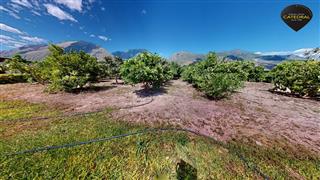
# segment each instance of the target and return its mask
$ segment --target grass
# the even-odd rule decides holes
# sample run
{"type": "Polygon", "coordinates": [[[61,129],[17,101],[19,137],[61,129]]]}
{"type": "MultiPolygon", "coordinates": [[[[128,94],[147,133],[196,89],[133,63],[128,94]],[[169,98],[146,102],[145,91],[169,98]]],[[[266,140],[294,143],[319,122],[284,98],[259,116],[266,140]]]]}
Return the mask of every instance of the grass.
{"type": "Polygon", "coordinates": [[[52,116],[62,114],[58,110],[49,108],[41,104],[32,104],[21,101],[0,101],[0,179],[89,179],[93,178],[116,179],[177,179],[176,165],[182,160],[188,163],[197,170],[198,179],[257,179],[262,178],[243,163],[234,152],[239,152],[248,158],[250,162],[258,165],[263,172],[276,179],[296,178],[319,179],[320,175],[320,160],[306,153],[302,155],[293,154],[281,149],[260,147],[247,142],[231,142],[227,144],[215,143],[205,138],[179,132],[159,132],[127,137],[115,140],[68,148],[14,156],[8,156],[4,154],[33,148],[89,140],[95,138],[107,137],[140,130],[148,127],[144,125],[131,124],[114,120],[109,116],[112,109],[106,109],[103,113],[57,119],[21,121],[16,121],[17,119],[44,116],[52,116]]]}

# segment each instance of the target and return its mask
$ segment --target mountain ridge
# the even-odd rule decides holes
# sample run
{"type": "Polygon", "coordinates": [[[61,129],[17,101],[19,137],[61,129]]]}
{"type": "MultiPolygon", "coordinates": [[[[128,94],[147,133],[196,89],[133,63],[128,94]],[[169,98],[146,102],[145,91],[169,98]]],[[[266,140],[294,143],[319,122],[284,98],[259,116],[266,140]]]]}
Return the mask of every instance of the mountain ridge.
{"type": "MultiPolygon", "coordinates": [[[[30,61],[40,61],[44,59],[50,53],[48,49],[49,46],[46,44],[40,44],[36,45],[30,45],[24,46],[6,51],[1,51],[0,53],[0,57],[11,57],[16,54],[19,54],[24,58],[30,61]]],[[[62,48],[67,52],[74,51],[79,51],[81,50],[95,57],[99,60],[103,60],[103,58],[107,56],[111,56],[113,55],[103,48],[95,44],[89,42],[83,41],[64,41],[66,42],[57,43],[56,45],[62,48]]]]}
{"type": "MultiPolygon", "coordinates": [[[[263,52],[251,52],[239,49],[236,49],[228,51],[216,52],[217,56],[221,59],[228,60],[252,60],[256,62],[256,64],[262,65],[269,69],[270,69],[280,62],[287,60],[294,60],[292,59],[304,60],[313,59],[320,60],[320,48],[304,48],[293,51],[285,51],[263,52]]],[[[61,47],[66,51],[79,51],[81,50],[95,57],[99,60],[103,60],[104,57],[109,56],[118,56],[124,60],[129,59],[133,57],[142,52],[149,51],[146,49],[141,48],[139,49],[131,49],[124,51],[115,51],[110,53],[105,49],[95,44],[89,42],[83,41],[67,41],[56,44],[61,47]]],[[[0,51],[0,57],[10,57],[17,53],[27,60],[34,61],[41,60],[49,54],[48,45],[44,44],[40,44],[36,45],[29,45],[14,49],[5,51],[0,51]]],[[[206,54],[199,54],[188,51],[180,51],[172,54],[170,57],[166,58],[169,61],[173,61],[178,63],[184,65],[190,64],[201,60],[205,58],[206,54]]]]}

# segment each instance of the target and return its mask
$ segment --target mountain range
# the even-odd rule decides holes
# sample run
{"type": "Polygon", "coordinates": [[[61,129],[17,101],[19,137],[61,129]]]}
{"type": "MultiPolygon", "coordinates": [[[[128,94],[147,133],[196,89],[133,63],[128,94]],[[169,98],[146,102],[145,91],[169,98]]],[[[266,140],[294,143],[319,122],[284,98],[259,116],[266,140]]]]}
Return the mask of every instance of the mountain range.
{"type": "Polygon", "coordinates": [[[129,49],[131,50],[123,51],[118,51],[112,52],[113,57],[114,56],[117,56],[123,59],[129,59],[135,56],[140,53],[149,51],[145,49],[129,49]]]}
{"type": "MultiPolygon", "coordinates": [[[[230,60],[254,60],[257,64],[262,65],[269,69],[270,69],[282,61],[295,59],[304,60],[313,59],[320,60],[320,48],[306,48],[293,51],[264,52],[251,52],[237,49],[237,50],[217,52],[217,56],[221,59],[230,60]]],[[[132,49],[125,51],[117,51],[110,53],[108,51],[101,47],[92,43],[83,41],[67,41],[56,44],[61,47],[66,51],[79,51],[81,50],[95,57],[99,60],[103,60],[104,57],[109,56],[117,56],[123,59],[129,59],[142,52],[149,51],[145,49],[132,49]]],[[[10,57],[16,54],[20,54],[24,58],[31,61],[36,61],[41,60],[49,54],[48,45],[44,44],[38,45],[29,45],[25,46],[15,49],[4,51],[0,51],[0,57],[10,57]]],[[[190,64],[194,62],[199,61],[205,58],[205,54],[198,54],[186,51],[181,51],[173,54],[166,60],[173,61],[183,65],[190,64]]]]}
{"type": "MultiPolygon", "coordinates": [[[[46,44],[41,44],[39,45],[29,45],[6,51],[0,51],[0,57],[11,57],[16,54],[20,54],[23,58],[28,60],[31,61],[36,61],[44,59],[47,55],[49,55],[48,45],[46,44]]],[[[72,51],[79,51],[81,50],[95,57],[99,60],[101,60],[105,57],[107,56],[111,56],[113,55],[103,48],[96,45],[95,44],[83,41],[67,41],[61,43],[55,44],[58,46],[62,48],[67,52],[72,51]]]]}

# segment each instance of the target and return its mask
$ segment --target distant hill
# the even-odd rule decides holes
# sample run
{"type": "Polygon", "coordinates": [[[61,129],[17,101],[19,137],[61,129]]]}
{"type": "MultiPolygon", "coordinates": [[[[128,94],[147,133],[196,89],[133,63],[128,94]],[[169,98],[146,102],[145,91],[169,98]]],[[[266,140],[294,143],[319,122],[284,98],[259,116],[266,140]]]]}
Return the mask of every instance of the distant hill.
{"type": "Polygon", "coordinates": [[[123,59],[129,59],[135,56],[140,53],[149,51],[145,49],[129,49],[131,50],[123,51],[116,51],[112,53],[113,56],[117,56],[123,59]]]}
{"type": "MultiPolygon", "coordinates": [[[[259,52],[255,53],[242,50],[233,50],[229,51],[217,52],[218,58],[226,60],[254,60],[257,64],[262,65],[269,69],[270,69],[280,62],[287,60],[306,60],[311,59],[320,60],[320,48],[307,48],[305,49],[300,49],[295,51],[281,52],[282,51],[276,52],[269,52],[263,53],[259,52]]],[[[167,59],[170,61],[174,61],[178,63],[183,65],[190,64],[197,61],[201,60],[205,58],[205,54],[196,54],[189,52],[183,51],[175,53],[167,59]]]]}
{"type": "MultiPolygon", "coordinates": [[[[36,61],[44,59],[49,53],[48,46],[49,45],[28,45],[19,48],[6,51],[1,51],[0,53],[0,57],[11,57],[16,54],[19,54],[24,58],[30,61],[36,61]]],[[[110,53],[103,48],[96,45],[95,44],[83,41],[68,41],[57,44],[55,44],[61,47],[66,51],[79,51],[81,50],[95,57],[99,60],[101,60],[106,56],[112,56],[110,53]]]]}
{"type": "Polygon", "coordinates": [[[194,62],[200,61],[205,58],[205,55],[203,54],[196,54],[189,52],[185,51],[181,51],[181,52],[174,53],[173,55],[168,58],[168,61],[171,61],[176,62],[182,65],[185,65],[190,64],[194,62]]]}
{"type": "Polygon", "coordinates": [[[224,58],[222,59],[233,60],[248,60],[256,58],[258,55],[255,54],[255,53],[242,50],[238,49],[235,49],[235,50],[219,52],[217,54],[218,56],[224,58]]]}

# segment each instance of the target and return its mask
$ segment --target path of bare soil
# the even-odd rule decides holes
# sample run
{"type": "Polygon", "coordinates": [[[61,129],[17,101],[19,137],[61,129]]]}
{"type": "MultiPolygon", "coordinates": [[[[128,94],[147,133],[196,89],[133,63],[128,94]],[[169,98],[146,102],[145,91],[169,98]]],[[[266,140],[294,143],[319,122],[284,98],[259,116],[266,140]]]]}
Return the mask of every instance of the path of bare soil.
{"type": "Polygon", "coordinates": [[[245,87],[228,99],[217,101],[208,100],[190,85],[179,80],[173,80],[165,88],[160,91],[151,93],[146,93],[142,91],[140,86],[115,85],[110,82],[105,82],[94,85],[96,87],[77,93],[65,93],[49,94],[43,92],[44,86],[37,84],[22,84],[0,85],[0,99],[22,99],[30,102],[45,103],[51,106],[58,107],[68,112],[86,112],[93,111],[110,107],[121,108],[113,113],[114,118],[123,119],[127,121],[147,123],[151,125],[157,125],[161,124],[170,125],[176,125],[191,129],[215,137],[216,139],[224,141],[234,139],[251,139],[258,145],[267,146],[272,144],[285,142],[290,144],[294,147],[300,146],[308,149],[320,155],[320,101],[290,97],[274,94],[267,90],[273,87],[271,84],[261,83],[246,83],[245,87]],[[138,106],[131,108],[124,108],[122,107],[138,106]]]}

